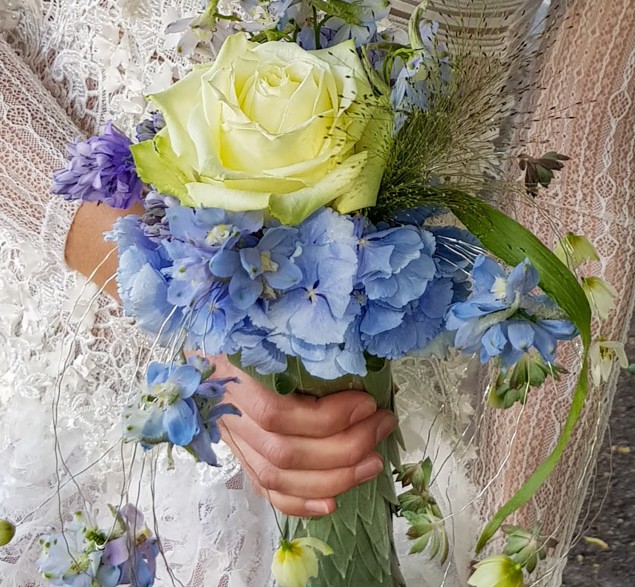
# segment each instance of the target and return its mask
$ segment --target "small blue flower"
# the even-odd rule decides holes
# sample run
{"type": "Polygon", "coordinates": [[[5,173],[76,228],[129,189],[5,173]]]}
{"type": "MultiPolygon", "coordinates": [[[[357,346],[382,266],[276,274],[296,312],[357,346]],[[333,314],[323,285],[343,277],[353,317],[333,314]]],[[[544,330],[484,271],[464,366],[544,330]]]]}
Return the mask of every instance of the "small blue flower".
{"type": "Polygon", "coordinates": [[[262,212],[252,212],[236,213],[214,208],[194,209],[182,206],[173,206],[165,210],[172,238],[163,244],[173,262],[173,266],[165,270],[170,277],[169,298],[170,302],[178,306],[200,305],[203,297],[208,296],[217,279],[210,270],[210,263],[218,253],[232,249],[243,238],[250,244],[256,239],[251,235],[261,229],[263,220],[262,212]]]}
{"type": "Polygon", "coordinates": [[[127,209],[135,202],[141,200],[144,186],[137,173],[130,149],[131,141],[108,121],[101,135],[90,138],[86,141],[77,140],[69,146],[69,160],[66,168],[54,173],[53,193],[64,195],[65,199],[104,203],[115,208],[127,209]]]}
{"type": "Polygon", "coordinates": [[[263,236],[254,246],[241,248],[240,250],[223,250],[216,254],[210,262],[210,270],[217,277],[230,279],[229,293],[236,306],[242,309],[248,309],[263,295],[270,299],[276,298],[276,292],[284,291],[298,284],[303,276],[300,268],[294,264],[293,259],[299,253],[297,245],[298,233],[297,228],[286,226],[275,226],[266,230],[263,236]]]}
{"type": "Polygon", "coordinates": [[[136,137],[138,142],[141,142],[153,139],[160,130],[165,127],[165,121],[161,112],[156,111],[151,114],[150,118],[144,120],[136,126],[136,137]]]}
{"type": "Polygon", "coordinates": [[[455,345],[468,353],[480,351],[480,361],[485,362],[497,356],[505,367],[511,366],[533,347],[538,351],[545,362],[553,364],[558,340],[569,340],[577,334],[575,326],[567,320],[561,319],[556,306],[549,297],[531,293],[539,284],[539,274],[527,259],[514,267],[508,275],[501,266],[490,258],[479,256],[474,263],[472,274],[474,295],[466,301],[454,304],[447,314],[447,330],[456,330],[455,345]]]}
{"type": "Polygon", "coordinates": [[[240,414],[234,406],[222,403],[228,383],[238,381],[232,378],[211,379],[213,368],[207,360],[200,357],[189,357],[187,365],[179,365],[155,363],[150,364],[147,373],[147,383],[138,405],[129,405],[124,412],[124,434],[127,439],[139,441],[147,450],[156,444],[166,442],[185,447],[199,460],[214,466],[218,464],[212,445],[220,441],[220,432],[217,420],[225,414],[240,414]]]}
{"type": "Polygon", "coordinates": [[[98,584],[102,587],[114,587],[118,585],[131,585],[131,587],[153,587],[156,573],[156,559],[159,553],[158,541],[151,533],[145,524],[143,516],[132,504],[127,504],[119,511],[118,520],[124,527],[124,534],[108,541],[103,550],[101,565],[97,574],[98,584]]]}

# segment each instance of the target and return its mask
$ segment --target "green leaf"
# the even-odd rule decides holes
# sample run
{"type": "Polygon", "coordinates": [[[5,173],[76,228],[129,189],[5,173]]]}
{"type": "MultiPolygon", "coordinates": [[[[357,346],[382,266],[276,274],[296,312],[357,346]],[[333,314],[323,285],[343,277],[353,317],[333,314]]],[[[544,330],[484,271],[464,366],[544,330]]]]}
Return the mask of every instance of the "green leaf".
{"type": "Polygon", "coordinates": [[[581,368],[574,392],[570,410],[555,447],[551,453],[512,497],[495,515],[482,532],[476,547],[477,554],[481,551],[508,516],[530,501],[558,463],[568,443],[584,405],[588,386],[587,372],[588,368],[588,353],[591,340],[591,311],[584,292],[571,272],[538,238],[516,221],[479,199],[458,191],[442,193],[436,198],[440,203],[450,208],[455,215],[480,241],[484,247],[509,265],[516,265],[527,257],[541,275],[540,288],[556,302],[578,329],[583,345],[581,368]]]}

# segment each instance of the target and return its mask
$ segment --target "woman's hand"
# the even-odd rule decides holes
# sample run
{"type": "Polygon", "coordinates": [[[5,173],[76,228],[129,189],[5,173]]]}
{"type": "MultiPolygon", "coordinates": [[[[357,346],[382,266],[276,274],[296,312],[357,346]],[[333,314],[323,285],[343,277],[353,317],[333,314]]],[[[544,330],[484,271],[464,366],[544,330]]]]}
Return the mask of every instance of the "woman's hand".
{"type": "Polygon", "coordinates": [[[295,394],[280,396],[260,384],[233,366],[223,357],[213,360],[217,365],[217,375],[238,377],[241,383],[228,385],[225,401],[234,405],[241,411],[242,416],[224,416],[221,424],[223,439],[232,449],[259,492],[270,500],[279,511],[293,516],[317,516],[329,514],[335,509],[335,496],[361,483],[377,476],[383,468],[382,458],[375,450],[375,445],[396,427],[396,417],[388,410],[379,410],[371,396],[362,391],[344,391],[319,399],[309,396],[295,394]]]}

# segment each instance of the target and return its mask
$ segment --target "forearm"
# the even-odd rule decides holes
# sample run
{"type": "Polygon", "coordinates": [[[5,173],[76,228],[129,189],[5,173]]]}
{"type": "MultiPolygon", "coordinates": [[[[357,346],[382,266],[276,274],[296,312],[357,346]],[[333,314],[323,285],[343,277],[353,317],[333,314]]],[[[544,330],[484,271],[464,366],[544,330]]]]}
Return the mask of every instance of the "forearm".
{"type": "Polygon", "coordinates": [[[104,240],[103,234],[110,230],[117,219],[129,214],[143,214],[143,208],[141,204],[136,204],[127,210],[114,209],[104,205],[99,205],[92,203],[83,203],[74,218],[68,233],[65,249],[65,258],[68,265],[87,277],[115,299],[119,300],[116,281],[114,277],[117,270],[117,263],[116,244],[104,240]]]}

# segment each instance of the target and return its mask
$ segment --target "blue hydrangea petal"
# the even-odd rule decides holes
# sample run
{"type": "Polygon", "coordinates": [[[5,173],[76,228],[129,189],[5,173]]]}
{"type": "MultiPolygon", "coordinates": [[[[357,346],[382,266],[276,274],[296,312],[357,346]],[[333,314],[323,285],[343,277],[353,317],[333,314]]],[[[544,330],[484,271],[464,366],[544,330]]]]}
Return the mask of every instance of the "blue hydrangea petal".
{"type": "Polygon", "coordinates": [[[298,285],[302,279],[302,271],[296,264],[286,259],[280,259],[276,258],[276,262],[278,266],[277,270],[273,272],[269,272],[264,276],[269,285],[274,289],[284,291],[298,285]]]}
{"type": "Polygon", "coordinates": [[[401,323],[405,313],[405,309],[396,309],[390,306],[376,302],[370,302],[366,308],[364,315],[360,323],[360,331],[365,334],[370,336],[374,336],[397,327],[401,323]]]}

